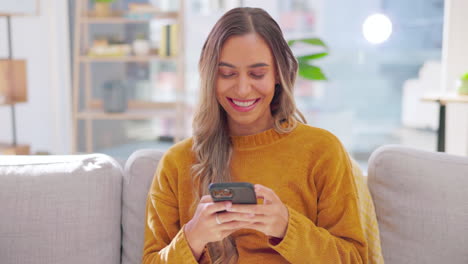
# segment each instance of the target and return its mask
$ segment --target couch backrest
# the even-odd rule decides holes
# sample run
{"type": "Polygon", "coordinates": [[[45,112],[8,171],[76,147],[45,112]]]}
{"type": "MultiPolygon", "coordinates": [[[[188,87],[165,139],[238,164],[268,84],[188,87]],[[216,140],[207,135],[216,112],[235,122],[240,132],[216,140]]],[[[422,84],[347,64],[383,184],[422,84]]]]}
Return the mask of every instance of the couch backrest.
{"type": "Polygon", "coordinates": [[[122,169],[112,158],[101,154],[91,155],[55,156],[0,156],[0,263],[12,264],[45,263],[49,264],[60,263],[72,263],[76,264],[89,263],[102,263],[119,264],[121,255],[121,230],[120,219],[121,215],[122,169]]]}
{"type": "Polygon", "coordinates": [[[375,151],[369,160],[368,183],[374,202],[380,229],[383,256],[386,264],[426,264],[437,263],[464,264],[468,263],[468,158],[439,153],[422,151],[400,146],[384,146],[375,151]]]}
{"type": "Polygon", "coordinates": [[[125,164],[125,171],[123,188],[122,211],[122,264],[137,264],[141,263],[142,259],[145,223],[146,203],[147,195],[155,173],[158,164],[163,154],[162,151],[147,149],[139,150],[132,154],[125,164]]]}

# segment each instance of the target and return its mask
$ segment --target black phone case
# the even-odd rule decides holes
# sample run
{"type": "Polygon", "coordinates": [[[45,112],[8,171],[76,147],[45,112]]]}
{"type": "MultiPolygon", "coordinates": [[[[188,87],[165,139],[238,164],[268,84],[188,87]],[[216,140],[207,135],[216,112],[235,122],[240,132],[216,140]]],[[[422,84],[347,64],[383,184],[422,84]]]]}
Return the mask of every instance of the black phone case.
{"type": "Polygon", "coordinates": [[[213,200],[213,201],[217,202],[222,201],[232,201],[233,204],[257,204],[256,194],[255,196],[254,186],[250,183],[244,182],[230,182],[228,183],[213,183],[209,185],[209,191],[213,200]]]}

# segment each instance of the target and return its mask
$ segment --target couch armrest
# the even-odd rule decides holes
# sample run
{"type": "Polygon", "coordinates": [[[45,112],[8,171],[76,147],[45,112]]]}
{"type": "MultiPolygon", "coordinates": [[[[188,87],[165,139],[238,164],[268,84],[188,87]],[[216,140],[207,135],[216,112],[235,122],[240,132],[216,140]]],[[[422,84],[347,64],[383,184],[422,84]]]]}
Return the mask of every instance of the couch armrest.
{"type": "Polygon", "coordinates": [[[120,224],[121,211],[122,169],[113,159],[108,156],[100,154],[90,155],[46,156],[0,156],[0,263],[111,263],[120,264],[121,231],[120,224]]]}
{"type": "Polygon", "coordinates": [[[400,263],[449,263],[454,264],[468,263],[468,199],[468,158],[450,155],[443,153],[429,152],[396,145],[388,145],[377,149],[372,155],[369,161],[368,178],[368,183],[374,202],[379,223],[383,255],[387,264],[400,263]]]}

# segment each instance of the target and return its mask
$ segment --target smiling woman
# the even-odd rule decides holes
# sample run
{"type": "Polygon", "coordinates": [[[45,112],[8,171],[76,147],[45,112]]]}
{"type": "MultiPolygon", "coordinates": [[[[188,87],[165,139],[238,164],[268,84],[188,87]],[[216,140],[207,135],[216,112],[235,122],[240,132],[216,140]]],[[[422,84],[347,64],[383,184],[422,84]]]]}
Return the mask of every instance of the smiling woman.
{"type": "Polygon", "coordinates": [[[272,54],[268,45],[259,35],[252,33],[241,36],[235,36],[228,39],[224,44],[221,50],[218,74],[216,81],[216,96],[218,101],[227,113],[228,126],[232,135],[248,135],[255,134],[273,127],[274,122],[270,108],[270,104],[273,98],[277,79],[272,54]]]}
{"type": "Polygon", "coordinates": [[[294,102],[293,89],[299,66],[282,34],[280,27],[264,10],[256,8],[237,8],[229,11],[215,24],[203,47],[199,62],[200,80],[200,101],[193,122],[193,137],[177,144],[168,151],[160,162],[148,196],[143,263],[368,263],[367,244],[359,214],[358,196],[350,160],[340,141],[328,131],[305,125],[305,121],[294,102]],[[214,202],[208,191],[209,183],[246,182],[254,184],[255,195],[263,204],[235,204],[229,201],[214,202]]]}

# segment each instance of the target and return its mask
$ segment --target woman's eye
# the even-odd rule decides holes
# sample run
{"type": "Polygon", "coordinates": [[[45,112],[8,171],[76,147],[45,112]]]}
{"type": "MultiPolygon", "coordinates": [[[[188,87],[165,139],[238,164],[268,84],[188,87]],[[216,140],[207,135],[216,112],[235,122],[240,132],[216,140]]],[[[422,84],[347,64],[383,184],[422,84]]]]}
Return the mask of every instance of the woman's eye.
{"type": "Polygon", "coordinates": [[[251,73],[251,76],[254,78],[259,79],[263,78],[264,74],[259,74],[251,73]]]}
{"type": "Polygon", "coordinates": [[[227,78],[231,77],[235,75],[235,73],[220,73],[220,74],[223,78],[227,78]]]}

